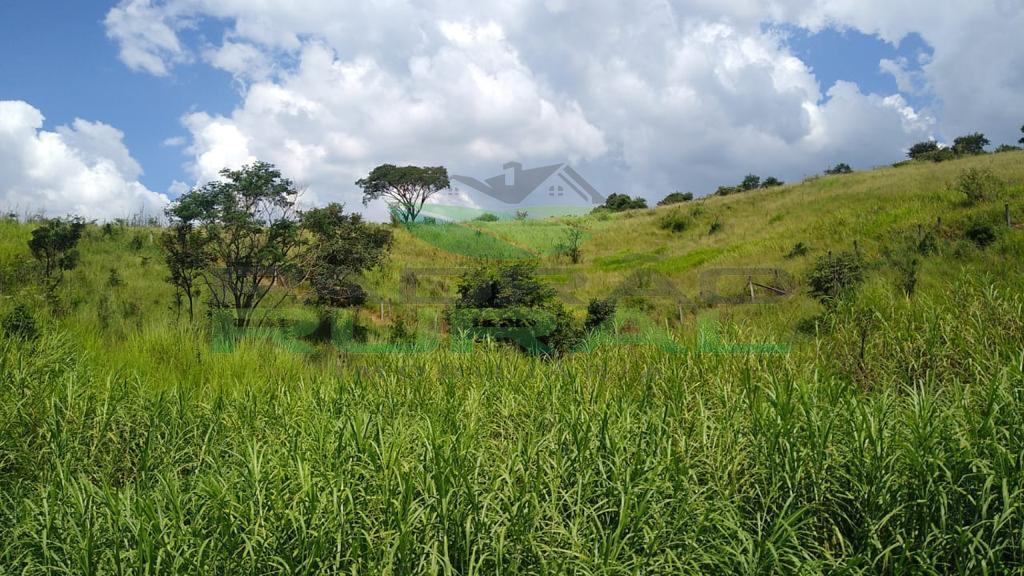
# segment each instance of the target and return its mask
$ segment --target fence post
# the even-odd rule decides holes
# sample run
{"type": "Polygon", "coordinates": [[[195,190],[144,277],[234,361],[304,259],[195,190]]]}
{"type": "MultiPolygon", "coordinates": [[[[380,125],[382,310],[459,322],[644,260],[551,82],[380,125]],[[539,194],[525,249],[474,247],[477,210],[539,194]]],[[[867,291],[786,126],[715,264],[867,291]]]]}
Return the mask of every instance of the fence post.
{"type": "Polygon", "coordinates": [[[1012,227],[1011,219],[1010,214],[1009,204],[1008,202],[1004,204],[1004,213],[1006,225],[1008,228],[1012,227]]]}
{"type": "Polygon", "coordinates": [[[752,304],[755,302],[755,297],[754,286],[752,280],[752,276],[748,276],[748,286],[750,295],[750,299],[752,304]]]}

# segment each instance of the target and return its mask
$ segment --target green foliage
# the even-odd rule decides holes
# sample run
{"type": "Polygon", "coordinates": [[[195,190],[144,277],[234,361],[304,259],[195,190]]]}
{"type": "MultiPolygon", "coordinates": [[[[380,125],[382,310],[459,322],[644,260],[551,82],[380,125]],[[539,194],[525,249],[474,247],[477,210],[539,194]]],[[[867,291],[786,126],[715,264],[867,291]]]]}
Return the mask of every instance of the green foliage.
{"type": "Polygon", "coordinates": [[[760,186],[762,189],[766,189],[780,186],[784,185],[784,182],[773,176],[771,176],[766,178],[762,181],[760,186]]]}
{"type": "Polygon", "coordinates": [[[385,227],[365,222],[360,214],[345,214],[343,205],[332,203],[325,207],[311,209],[301,214],[301,227],[308,235],[310,241],[299,259],[301,274],[308,282],[314,296],[313,300],[317,305],[325,307],[344,307],[362,304],[366,299],[366,291],[353,280],[356,276],[381,264],[386,258],[393,243],[393,234],[385,227]]]}
{"type": "Polygon", "coordinates": [[[464,331],[474,337],[509,342],[528,352],[555,355],[568,353],[581,339],[581,329],[574,318],[556,298],[556,292],[537,276],[536,264],[525,262],[478,267],[462,275],[457,289],[458,296],[453,306],[446,311],[448,322],[456,330],[464,331]]]}
{"type": "Polygon", "coordinates": [[[720,219],[716,217],[709,227],[708,235],[712,235],[719,232],[723,229],[723,225],[720,219]]]}
{"type": "Polygon", "coordinates": [[[979,221],[973,223],[965,230],[965,237],[979,247],[984,248],[992,244],[997,238],[997,234],[995,228],[988,222],[979,221]]]}
{"type": "Polygon", "coordinates": [[[393,212],[401,221],[410,223],[415,221],[426,201],[439,192],[450,187],[450,182],[447,169],[440,166],[435,167],[399,166],[384,164],[373,169],[368,176],[356,181],[356,185],[363,189],[363,204],[385,198],[393,212]]]}
{"type": "Polygon", "coordinates": [[[958,137],[954,139],[954,143],[952,147],[953,151],[957,156],[972,155],[976,155],[985,153],[984,148],[990,144],[989,140],[981,133],[974,133],[958,137]]]}
{"type": "Polygon", "coordinates": [[[500,220],[498,216],[492,213],[486,212],[479,216],[474,219],[475,221],[484,222],[496,222],[500,220]]]}
{"type": "Polygon", "coordinates": [[[716,189],[715,196],[725,196],[737,193],[742,191],[741,187],[731,186],[720,186],[716,189]]]}
{"type": "Polygon", "coordinates": [[[613,298],[596,298],[590,300],[587,307],[587,312],[584,326],[587,331],[591,331],[599,329],[614,319],[617,306],[617,301],[613,298]]]}
{"type": "Polygon", "coordinates": [[[65,272],[74,269],[79,261],[79,253],[77,247],[85,228],[85,222],[80,218],[63,219],[57,218],[45,221],[32,231],[28,246],[33,256],[41,265],[43,278],[49,289],[55,288],[62,282],[65,272]]]}
{"type": "Polygon", "coordinates": [[[990,170],[971,167],[960,172],[955,183],[955,189],[965,196],[967,203],[972,205],[981,202],[995,194],[999,188],[1001,183],[990,170]]]}
{"type": "Polygon", "coordinates": [[[916,160],[921,159],[924,155],[939,151],[939,146],[937,142],[933,140],[926,141],[917,143],[910,147],[907,154],[908,158],[916,160]]]}
{"type": "Polygon", "coordinates": [[[577,222],[573,222],[567,228],[564,233],[563,240],[556,246],[554,250],[557,255],[565,256],[574,264],[579,264],[582,260],[582,245],[585,235],[585,230],[581,224],[577,222]]]}
{"type": "Polygon", "coordinates": [[[632,198],[625,194],[611,193],[606,199],[605,203],[597,209],[604,209],[613,212],[620,212],[628,210],[641,209],[647,209],[647,200],[641,197],[632,198]]]}
{"type": "MultiPolygon", "coordinates": [[[[1024,145],[1024,137],[1023,137],[1018,140],[1018,142],[1019,144],[1024,145]]],[[[1021,127],[1021,132],[1024,133],[1024,126],[1021,127]]]]}
{"type": "Polygon", "coordinates": [[[529,214],[528,215],[528,211],[524,210],[516,210],[515,217],[516,221],[523,221],[527,219],[529,214]]]}
{"type": "Polygon", "coordinates": [[[739,187],[741,190],[746,191],[754,190],[760,188],[761,180],[759,176],[752,174],[747,174],[744,178],[740,184],[739,187]]]}
{"type": "Polygon", "coordinates": [[[852,168],[848,164],[844,163],[839,163],[834,166],[826,169],[824,172],[827,175],[835,175],[848,174],[853,172],[852,168]]]}
{"type": "Polygon", "coordinates": [[[1018,151],[1022,150],[1022,147],[1005,144],[1001,144],[995,149],[994,153],[1001,153],[1018,151]]]}
{"type": "Polygon", "coordinates": [[[295,252],[300,242],[299,227],[293,213],[298,191],[291,182],[269,163],[257,162],[237,170],[223,169],[220,180],[211,182],[184,194],[166,211],[175,234],[186,234],[184,240],[165,235],[165,250],[171,242],[183,250],[192,250],[191,246],[196,245],[197,254],[202,254],[202,277],[212,288],[209,295],[215,308],[233,310],[237,324],[245,326],[279,279],[283,277],[294,261],[295,252]]]}
{"type": "Polygon", "coordinates": [[[790,250],[784,257],[788,259],[792,259],[803,256],[809,253],[810,248],[802,241],[797,241],[790,250]]]}
{"type": "Polygon", "coordinates": [[[864,279],[864,264],[859,256],[851,252],[841,252],[835,256],[830,252],[817,260],[809,276],[808,281],[811,295],[827,306],[832,306],[840,299],[854,290],[864,279]]]}
{"type": "Polygon", "coordinates": [[[679,233],[688,229],[693,223],[693,219],[681,209],[675,209],[659,217],[658,223],[660,228],[675,233],[679,233]]]}
{"type": "Polygon", "coordinates": [[[38,339],[39,333],[35,319],[30,310],[26,305],[19,303],[0,320],[0,327],[5,337],[25,341],[34,341],[38,339]]]}
{"type": "Polygon", "coordinates": [[[957,156],[953,149],[948,147],[946,148],[940,148],[934,151],[923,153],[918,157],[918,160],[925,161],[931,161],[936,163],[956,159],[957,156]]]}
{"type": "Polygon", "coordinates": [[[657,206],[663,206],[688,202],[692,201],[694,196],[692,192],[681,192],[677,191],[669,194],[667,196],[657,203],[657,206]]]}
{"type": "Polygon", "coordinates": [[[194,320],[195,299],[201,294],[199,285],[203,272],[213,258],[212,253],[208,252],[208,246],[200,232],[189,222],[179,221],[172,224],[162,232],[159,242],[163,252],[165,263],[169,273],[166,279],[175,289],[175,307],[179,315],[183,299],[187,301],[189,321],[194,320]]]}
{"type": "Polygon", "coordinates": [[[124,286],[124,281],[117,269],[118,268],[110,268],[107,281],[107,286],[112,288],[116,288],[124,286]]]}

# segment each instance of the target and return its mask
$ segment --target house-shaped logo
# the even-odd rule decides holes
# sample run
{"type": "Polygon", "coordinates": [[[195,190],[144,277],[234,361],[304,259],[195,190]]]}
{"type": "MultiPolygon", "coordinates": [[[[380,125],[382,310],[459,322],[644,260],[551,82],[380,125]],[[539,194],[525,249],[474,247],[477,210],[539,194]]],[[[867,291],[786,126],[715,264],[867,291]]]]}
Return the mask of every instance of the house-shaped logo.
{"type": "Polygon", "coordinates": [[[563,163],[526,169],[518,162],[509,162],[503,165],[504,173],[481,181],[472,177],[456,175],[452,176],[453,180],[503,203],[509,205],[564,203],[578,203],[582,202],[599,205],[606,200],[592,185],[567,163],[563,163]]]}

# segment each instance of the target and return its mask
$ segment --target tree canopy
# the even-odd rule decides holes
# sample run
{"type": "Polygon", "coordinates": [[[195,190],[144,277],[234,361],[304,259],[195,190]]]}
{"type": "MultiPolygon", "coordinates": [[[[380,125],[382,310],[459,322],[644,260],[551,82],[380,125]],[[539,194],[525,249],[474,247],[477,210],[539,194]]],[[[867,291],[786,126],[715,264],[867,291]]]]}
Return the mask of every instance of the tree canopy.
{"type": "Polygon", "coordinates": [[[85,228],[85,222],[80,218],[54,218],[46,221],[32,231],[28,246],[33,256],[42,266],[42,273],[49,289],[53,289],[62,281],[64,272],[75,268],[79,259],[77,245],[85,228]]]}
{"type": "Polygon", "coordinates": [[[443,167],[396,166],[391,164],[384,164],[373,169],[368,176],[356,181],[356,185],[363,189],[363,205],[379,199],[385,199],[392,211],[404,222],[414,222],[427,200],[440,191],[450,187],[447,169],[443,167]]]}
{"type": "Polygon", "coordinates": [[[221,171],[222,180],[209,183],[184,194],[166,211],[172,226],[191,226],[197,230],[198,236],[190,239],[194,248],[202,248],[206,258],[202,275],[214,307],[234,309],[237,324],[244,325],[277,282],[285,276],[300,238],[294,208],[298,192],[294,185],[269,163],[257,162],[237,170],[225,169],[221,171]]]}
{"type": "Polygon", "coordinates": [[[907,156],[911,159],[922,159],[925,155],[939,150],[939,144],[933,140],[927,140],[929,141],[920,142],[915,144],[908,149],[907,156]]]}
{"type": "Polygon", "coordinates": [[[982,154],[985,152],[984,148],[990,144],[989,140],[980,132],[966,135],[954,139],[953,150],[956,155],[973,155],[982,154]]]}
{"type": "Polygon", "coordinates": [[[681,192],[677,191],[669,194],[656,204],[662,206],[686,202],[692,201],[694,196],[692,192],[681,192]]]}

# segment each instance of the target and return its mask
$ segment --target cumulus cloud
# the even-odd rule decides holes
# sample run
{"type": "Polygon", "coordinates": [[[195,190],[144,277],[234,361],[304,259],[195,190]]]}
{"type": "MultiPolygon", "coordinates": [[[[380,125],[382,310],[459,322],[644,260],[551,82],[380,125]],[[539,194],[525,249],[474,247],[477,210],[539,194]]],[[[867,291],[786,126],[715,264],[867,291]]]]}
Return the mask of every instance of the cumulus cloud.
{"type": "Polygon", "coordinates": [[[307,188],[311,200],[358,200],[352,181],[380,162],[444,164],[459,172],[489,177],[507,160],[576,162],[603,191],[629,191],[654,198],[679,187],[705,193],[750,171],[792,179],[842,160],[860,168],[893,161],[912,142],[941,133],[982,130],[998,138],[1019,124],[1019,94],[1024,86],[1024,55],[1003,53],[1024,23],[1024,6],[1003,0],[980,0],[969,5],[949,0],[779,0],[769,3],[746,0],[639,0],[627,3],[586,0],[440,1],[342,4],[328,0],[308,0],[298,9],[291,3],[238,0],[125,0],[108,16],[108,31],[119,43],[127,65],[161,74],[189,57],[176,31],[203,17],[227,22],[222,44],[203,48],[204,59],[243,82],[242,100],[231,114],[189,113],[183,121],[193,137],[188,151],[196,180],[214,177],[219,169],[258,158],[272,161],[307,188]],[[870,94],[847,82],[825,87],[767,24],[794,24],[814,31],[828,26],[853,28],[893,43],[916,31],[934,50],[933,58],[916,69],[897,59],[883,60],[878,67],[896,78],[901,94],[870,94]],[[915,110],[904,95],[934,97],[934,105],[915,110]]]}
{"type": "Polygon", "coordinates": [[[4,209],[25,213],[43,212],[52,215],[73,214],[104,219],[128,216],[142,211],[157,215],[168,201],[166,196],[149,190],[138,181],[143,171],[122,142],[123,134],[115,128],[102,123],[77,119],[69,126],[62,126],[53,131],[42,130],[44,118],[39,110],[22,101],[0,101],[0,204],[4,209]]]}

